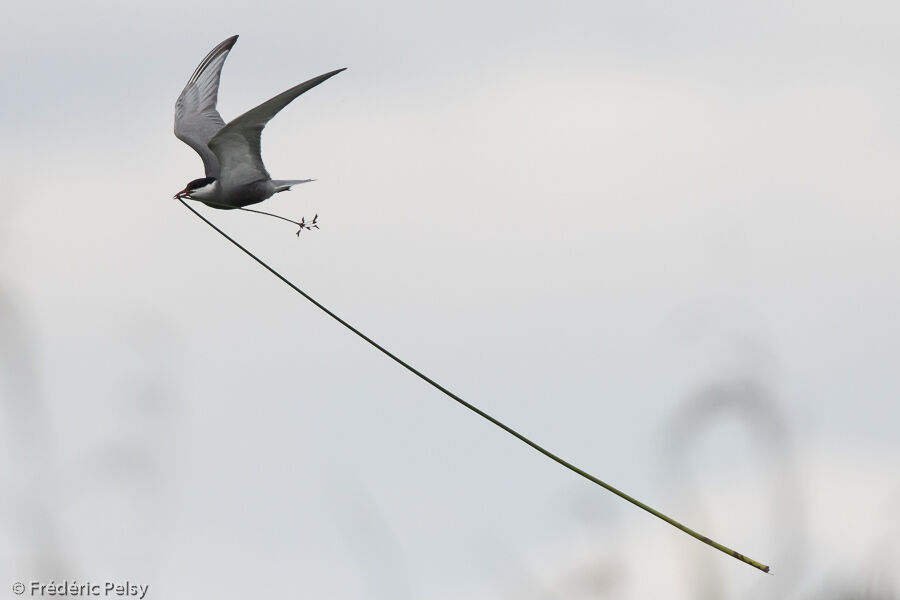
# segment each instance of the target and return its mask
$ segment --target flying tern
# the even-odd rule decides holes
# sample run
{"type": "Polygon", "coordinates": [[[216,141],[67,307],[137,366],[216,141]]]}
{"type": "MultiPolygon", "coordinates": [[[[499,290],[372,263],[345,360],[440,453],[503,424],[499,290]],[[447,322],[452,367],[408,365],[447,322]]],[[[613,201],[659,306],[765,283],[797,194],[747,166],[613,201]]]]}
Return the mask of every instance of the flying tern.
{"type": "Polygon", "coordinates": [[[214,47],[198,66],[176,101],[174,127],[175,135],[198,153],[204,163],[205,177],[192,180],[173,198],[198,200],[212,207],[224,209],[233,209],[261,202],[276,193],[288,190],[294,185],[311,181],[311,179],[273,180],[265,168],[261,156],[261,133],[266,124],[281,110],[300,95],[344,70],[343,68],[326,73],[291,88],[250,110],[226,124],[216,108],[221,71],[226,58],[239,36],[234,35],[214,47]]]}

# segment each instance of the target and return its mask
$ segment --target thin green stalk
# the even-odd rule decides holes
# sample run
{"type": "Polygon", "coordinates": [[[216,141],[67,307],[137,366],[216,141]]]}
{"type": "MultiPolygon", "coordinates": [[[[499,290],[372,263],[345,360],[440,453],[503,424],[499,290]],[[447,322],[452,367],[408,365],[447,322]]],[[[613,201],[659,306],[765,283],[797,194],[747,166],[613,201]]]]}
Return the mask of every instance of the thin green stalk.
{"type": "Polygon", "coordinates": [[[769,573],[769,567],[721,544],[701,534],[619,490],[544,448],[505,424],[464,400],[410,365],[373,340],[313,298],[279,273],[211,222],[181,199],[182,204],[213,229],[291,288],[329,316],[372,346],[433,387],[473,412],[477,414],[557,463],[653,515],[708,545],[764,572],[769,573]]]}
{"type": "Polygon", "coordinates": [[[238,207],[217,203],[213,203],[206,201],[196,200],[192,198],[176,198],[183,201],[185,199],[191,200],[197,202],[202,202],[208,205],[224,209],[228,209],[232,210],[235,209],[267,216],[273,217],[293,224],[299,226],[303,226],[304,224],[273,213],[268,212],[255,209],[251,209],[244,207],[238,207]]]}

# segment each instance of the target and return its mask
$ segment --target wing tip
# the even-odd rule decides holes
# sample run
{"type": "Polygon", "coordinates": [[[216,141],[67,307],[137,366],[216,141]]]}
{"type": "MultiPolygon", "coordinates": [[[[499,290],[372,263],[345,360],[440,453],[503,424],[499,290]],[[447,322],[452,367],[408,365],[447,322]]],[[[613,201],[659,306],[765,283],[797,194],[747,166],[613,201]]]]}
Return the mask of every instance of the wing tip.
{"type": "Polygon", "coordinates": [[[218,55],[224,52],[228,52],[232,49],[239,37],[238,33],[227,38],[221,42],[210,52],[209,56],[218,55]]]}
{"type": "Polygon", "coordinates": [[[348,69],[344,67],[326,73],[314,79],[321,79],[320,83],[328,79],[348,69]]]}
{"type": "Polygon", "coordinates": [[[213,61],[220,56],[228,54],[238,39],[239,35],[235,34],[216,45],[206,56],[197,67],[190,78],[189,83],[195,82],[213,61]]]}

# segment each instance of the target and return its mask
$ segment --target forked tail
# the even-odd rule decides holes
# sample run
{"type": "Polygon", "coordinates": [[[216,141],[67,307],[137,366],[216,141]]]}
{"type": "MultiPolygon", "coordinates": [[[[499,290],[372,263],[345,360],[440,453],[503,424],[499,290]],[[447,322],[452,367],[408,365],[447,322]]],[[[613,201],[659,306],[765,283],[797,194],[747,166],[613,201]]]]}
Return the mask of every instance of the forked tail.
{"type": "Polygon", "coordinates": [[[313,181],[313,179],[307,179],[303,180],[272,180],[271,182],[275,187],[275,193],[277,193],[290,190],[292,186],[313,181]]]}

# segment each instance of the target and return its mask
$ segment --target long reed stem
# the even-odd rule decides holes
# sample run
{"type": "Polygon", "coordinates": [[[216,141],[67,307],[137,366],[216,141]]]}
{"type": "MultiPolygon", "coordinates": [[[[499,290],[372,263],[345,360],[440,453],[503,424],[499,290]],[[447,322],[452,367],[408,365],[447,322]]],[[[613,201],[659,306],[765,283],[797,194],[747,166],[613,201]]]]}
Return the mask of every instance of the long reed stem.
{"type": "Polygon", "coordinates": [[[213,229],[283,282],[329,316],[388,357],[442,393],[564,467],[607,490],[710,546],[768,574],[770,568],[695,531],[627,494],[617,489],[539,445],[510,427],[461,398],[392,353],[330,310],[294,284],[216,226],[180,198],[182,204],[213,229]]]}

